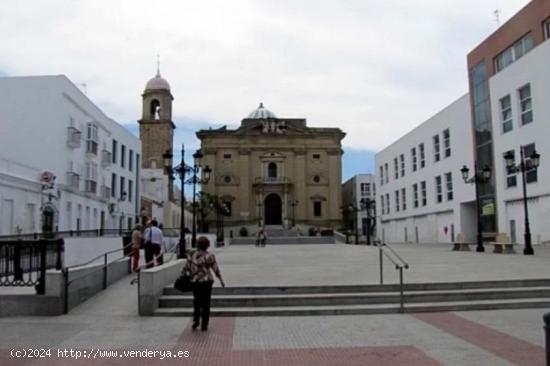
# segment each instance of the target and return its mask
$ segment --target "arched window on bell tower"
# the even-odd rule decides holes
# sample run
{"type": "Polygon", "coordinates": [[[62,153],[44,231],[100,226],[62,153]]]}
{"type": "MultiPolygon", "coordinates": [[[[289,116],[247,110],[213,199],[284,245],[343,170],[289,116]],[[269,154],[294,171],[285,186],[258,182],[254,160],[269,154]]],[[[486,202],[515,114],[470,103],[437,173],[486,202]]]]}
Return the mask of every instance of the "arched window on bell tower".
{"type": "Polygon", "coordinates": [[[150,119],[153,120],[159,120],[160,118],[160,104],[159,100],[155,99],[154,98],[151,102],[150,107],[150,119]]]}

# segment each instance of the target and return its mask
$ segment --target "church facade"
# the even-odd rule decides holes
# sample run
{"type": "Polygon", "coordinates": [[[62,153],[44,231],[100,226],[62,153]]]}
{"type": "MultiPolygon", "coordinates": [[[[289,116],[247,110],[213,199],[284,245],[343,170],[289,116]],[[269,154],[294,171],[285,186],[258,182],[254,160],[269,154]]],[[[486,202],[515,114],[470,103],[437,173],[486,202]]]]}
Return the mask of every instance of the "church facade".
{"type": "Polygon", "coordinates": [[[234,228],[247,227],[250,233],[255,233],[259,227],[279,227],[288,229],[297,227],[303,232],[312,227],[319,229],[336,229],[341,223],[341,210],[342,190],[341,185],[342,165],[341,161],[342,151],[341,142],[346,134],[338,128],[316,128],[307,126],[306,119],[288,118],[278,118],[261,104],[244,119],[237,129],[222,128],[197,131],[197,136],[201,142],[201,150],[204,155],[203,163],[212,169],[211,180],[201,188],[204,192],[214,196],[226,205],[228,209],[224,218],[225,226],[234,228]]]}

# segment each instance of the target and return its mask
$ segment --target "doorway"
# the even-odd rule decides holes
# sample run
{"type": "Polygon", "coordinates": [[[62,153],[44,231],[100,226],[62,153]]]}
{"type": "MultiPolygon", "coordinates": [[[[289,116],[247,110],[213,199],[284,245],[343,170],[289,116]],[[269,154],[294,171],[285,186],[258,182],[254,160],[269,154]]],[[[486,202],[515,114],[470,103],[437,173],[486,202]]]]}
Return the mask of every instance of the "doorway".
{"type": "Polygon", "coordinates": [[[282,201],[279,195],[273,193],[268,195],[265,199],[264,205],[264,209],[265,225],[282,225],[282,201]]]}

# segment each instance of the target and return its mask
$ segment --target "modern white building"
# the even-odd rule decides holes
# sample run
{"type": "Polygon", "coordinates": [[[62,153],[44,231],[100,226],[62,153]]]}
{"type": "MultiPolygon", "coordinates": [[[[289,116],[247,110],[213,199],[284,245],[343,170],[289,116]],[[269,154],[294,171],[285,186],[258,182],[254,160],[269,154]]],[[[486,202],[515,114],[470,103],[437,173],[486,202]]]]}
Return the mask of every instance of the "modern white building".
{"type": "Polygon", "coordinates": [[[476,212],[474,188],[462,180],[460,170],[463,165],[473,166],[473,152],[471,132],[469,96],[465,95],[375,155],[375,166],[377,170],[377,191],[376,195],[377,221],[377,234],[380,239],[389,243],[394,242],[453,243],[458,233],[462,233],[468,241],[474,242],[476,233],[476,212]]]}
{"type": "MultiPolygon", "coordinates": [[[[376,194],[376,189],[375,176],[372,174],[357,174],[346,181],[343,185],[343,208],[346,209],[351,205],[357,209],[351,216],[345,215],[347,218],[351,229],[355,230],[355,224],[356,222],[360,235],[367,235],[367,209],[362,204],[362,200],[375,200],[376,194]]],[[[371,236],[374,234],[370,232],[371,236]]],[[[373,226],[374,222],[370,225],[373,226]]]]}
{"type": "Polygon", "coordinates": [[[51,76],[1,77],[0,83],[0,234],[41,232],[44,224],[48,224],[51,230],[127,229],[139,219],[141,152],[140,140],[106,115],[64,75],[51,76]]]}
{"type": "MultiPolygon", "coordinates": [[[[504,156],[508,151],[514,155],[516,165],[520,163],[522,148],[529,166],[531,152],[535,150],[541,155],[539,170],[526,173],[529,218],[533,244],[550,243],[550,166],[550,6],[546,5],[546,23],[532,22],[530,31],[522,30],[523,37],[519,40],[510,38],[510,43],[497,51],[505,54],[509,48],[515,57],[511,63],[497,67],[494,75],[488,79],[491,105],[496,202],[496,215],[498,232],[507,234],[512,243],[524,244],[525,219],[522,184],[522,175],[507,171],[504,156]],[[522,56],[518,57],[518,45],[529,45],[522,56]]],[[[511,21],[524,24],[534,14],[544,17],[539,8],[533,6],[535,2],[511,21]]]]}

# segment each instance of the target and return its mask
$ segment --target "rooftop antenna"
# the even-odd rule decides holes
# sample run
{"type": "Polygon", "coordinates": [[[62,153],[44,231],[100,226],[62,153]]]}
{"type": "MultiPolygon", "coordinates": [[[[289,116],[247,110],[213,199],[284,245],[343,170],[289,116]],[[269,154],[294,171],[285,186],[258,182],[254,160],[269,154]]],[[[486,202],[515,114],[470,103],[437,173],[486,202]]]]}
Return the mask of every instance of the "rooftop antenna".
{"type": "Polygon", "coordinates": [[[494,10],[495,19],[497,24],[497,27],[500,27],[500,11],[501,10],[498,9],[494,10]]]}

